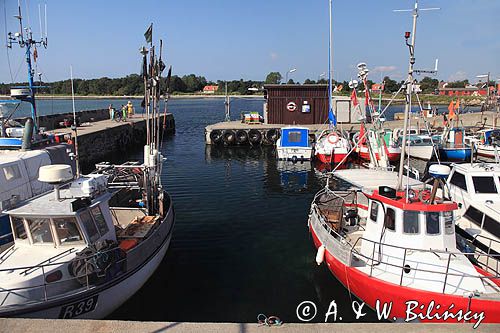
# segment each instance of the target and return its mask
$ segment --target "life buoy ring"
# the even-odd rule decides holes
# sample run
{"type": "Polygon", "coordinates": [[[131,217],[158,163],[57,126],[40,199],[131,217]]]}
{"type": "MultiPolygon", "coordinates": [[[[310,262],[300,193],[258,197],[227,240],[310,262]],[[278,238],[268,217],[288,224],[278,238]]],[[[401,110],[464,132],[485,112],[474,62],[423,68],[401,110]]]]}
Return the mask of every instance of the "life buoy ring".
{"type": "Polygon", "coordinates": [[[337,134],[336,133],[332,133],[327,136],[328,143],[329,142],[331,144],[336,144],[339,140],[339,138],[337,134]]]}
{"type": "Polygon", "coordinates": [[[421,192],[420,190],[419,197],[420,201],[424,203],[428,203],[430,201],[431,193],[429,190],[422,190],[421,192]]]}

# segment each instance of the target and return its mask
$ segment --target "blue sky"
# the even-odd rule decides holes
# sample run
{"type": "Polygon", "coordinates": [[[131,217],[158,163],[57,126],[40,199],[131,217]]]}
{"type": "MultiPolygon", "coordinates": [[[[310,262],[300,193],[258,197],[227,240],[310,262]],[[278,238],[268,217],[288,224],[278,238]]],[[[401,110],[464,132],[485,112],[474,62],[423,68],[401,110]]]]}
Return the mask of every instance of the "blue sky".
{"type": "MultiPolygon", "coordinates": [[[[73,66],[74,76],[82,78],[117,77],[139,72],[140,64],[139,47],[145,44],[143,34],[150,22],[154,23],[154,39],[163,38],[168,65],[172,63],[174,74],[181,75],[192,73],[205,76],[208,80],[243,79],[263,80],[269,71],[280,71],[283,75],[290,67],[298,70],[288,77],[301,81],[307,78],[315,79],[327,69],[328,27],[328,0],[255,0],[251,1],[229,0],[162,0],[123,1],[107,0],[96,1],[30,0],[29,4],[31,25],[38,37],[38,3],[48,3],[49,48],[39,52],[39,70],[47,82],[69,78],[69,65],[73,66]]],[[[441,11],[421,12],[416,39],[416,68],[431,68],[439,57],[439,79],[454,80],[468,78],[475,81],[475,75],[490,71],[492,79],[500,78],[500,39],[499,0],[420,0],[420,7],[441,7],[441,11]]],[[[413,0],[334,0],[333,22],[334,68],[335,78],[343,80],[356,76],[355,64],[365,61],[371,70],[370,79],[378,81],[382,73],[398,80],[402,79],[407,67],[408,52],[404,44],[403,33],[411,28],[411,13],[393,13],[392,9],[413,8],[413,0]]],[[[17,12],[17,0],[0,0],[0,34],[5,45],[5,30],[4,7],[6,12],[7,31],[17,31],[17,22],[12,16],[17,12]]],[[[26,73],[20,48],[15,45],[9,54],[14,81],[25,80],[26,73]]],[[[6,50],[3,44],[0,51],[0,82],[11,82],[6,50]]],[[[22,1],[23,12],[26,19],[26,1],[22,1]]]]}

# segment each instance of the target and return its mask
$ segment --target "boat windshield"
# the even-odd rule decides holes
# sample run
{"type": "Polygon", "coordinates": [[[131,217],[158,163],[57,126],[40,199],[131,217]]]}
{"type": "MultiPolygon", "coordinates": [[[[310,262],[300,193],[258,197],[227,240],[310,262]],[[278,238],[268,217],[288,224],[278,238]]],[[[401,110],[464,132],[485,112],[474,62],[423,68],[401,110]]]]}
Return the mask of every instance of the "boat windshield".
{"type": "Polygon", "coordinates": [[[83,243],[83,238],[81,233],[78,227],[77,221],[75,217],[63,217],[61,218],[55,218],[53,219],[59,241],[61,245],[79,243],[77,242],[83,243]]]}
{"type": "Polygon", "coordinates": [[[28,225],[32,238],[34,244],[40,244],[49,243],[53,244],[53,239],[50,227],[50,218],[27,218],[26,221],[28,225]]]}
{"type": "Polygon", "coordinates": [[[472,176],[475,192],[476,193],[480,194],[483,193],[498,193],[495,185],[494,178],[491,176],[474,176],[473,178],[472,176]]]}

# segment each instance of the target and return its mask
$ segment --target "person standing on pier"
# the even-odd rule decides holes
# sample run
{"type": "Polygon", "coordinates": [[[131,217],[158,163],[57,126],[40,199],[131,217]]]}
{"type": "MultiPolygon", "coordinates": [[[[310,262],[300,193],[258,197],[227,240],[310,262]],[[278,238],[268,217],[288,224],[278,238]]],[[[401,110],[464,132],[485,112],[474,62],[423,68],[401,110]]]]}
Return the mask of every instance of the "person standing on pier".
{"type": "Polygon", "coordinates": [[[127,107],[126,105],[122,105],[121,112],[122,110],[122,121],[126,121],[127,119],[127,107]]]}
{"type": "Polygon", "coordinates": [[[110,104],[109,107],[108,106],[110,120],[113,120],[114,118],[114,111],[113,104],[110,104]]]}
{"type": "Polygon", "coordinates": [[[134,113],[134,107],[131,101],[129,100],[127,104],[128,114],[129,118],[130,116],[131,118],[134,113]]]}

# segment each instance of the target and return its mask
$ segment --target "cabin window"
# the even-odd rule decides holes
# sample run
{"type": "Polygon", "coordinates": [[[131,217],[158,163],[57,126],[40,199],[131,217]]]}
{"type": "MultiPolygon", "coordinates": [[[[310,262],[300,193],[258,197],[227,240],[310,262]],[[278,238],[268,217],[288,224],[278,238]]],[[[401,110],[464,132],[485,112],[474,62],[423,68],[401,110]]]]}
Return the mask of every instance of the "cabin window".
{"type": "Polygon", "coordinates": [[[387,208],[387,209],[384,221],[384,226],[388,229],[394,231],[395,229],[395,210],[391,208],[387,208]]]}
{"type": "Polygon", "coordinates": [[[297,131],[290,131],[288,135],[288,141],[291,143],[300,143],[301,141],[301,137],[302,133],[297,131]]]}
{"type": "Polygon", "coordinates": [[[497,190],[494,181],[493,177],[487,176],[479,176],[475,177],[472,177],[473,182],[475,191],[475,193],[497,193],[497,190]]]}
{"type": "Polygon", "coordinates": [[[99,206],[96,206],[91,208],[91,212],[98,229],[101,235],[102,235],[106,234],[109,230],[108,226],[103,215],[99,206]]]}
{"type": "Polygon", "coordinates": [[[20,239],[27,239],[27,235],[23,220],[23,218],[12,216],[11,217],[12,225],[15,238],[20,239]]]}
{"type": "Polygon", "coordinates": [[[468,219],[479,227],[483,226],[482,225],[483,219],[483,213],[476,209],[475,207],[471,206],[470,206],[465,213],[464,216],[468,218],[468,219]]]}
{"type": "Polygon", "coordinates": [[[53,243],[54,242],[50,228],[50,219],[46,218],[29,218],[31,219],[26,219],[34,244],[53,243]]]}
{"type": "Polygon", "coordinates": [[[73,244],[77,242],[83,242],[83,238],[78,228],[76,218],[74,217],[65,217],[63,218],[53,218],[53,220],[59,240],[61,245],[68,244],[73,244]]]}
{"type": "Polygon", "coordinates": [[[90,211],[84,211],[84,212],[80,214],[80,218],[84,227],[85,230],[89,238],[89,241],[92,242],[96,241],[100,236],[97,228],[89,212],[90,211]]]}
{"type": "Polygon", "coordinates": [[[467,191],[467,189],[465,177],[463,174],[456,172],[454,172],[450,182],[454,185],[458,187],[467,191]]]}
{"type": "Polygon", "coordinates": [[[485,216],[483,228],[483,229],[491,234],[496,238],[500,237],[500,226],[499,222],[486,215],[485,216]]]}
{"type": "Polygon", "coordinates": [[[3,172],[6,180],[9,181],[22,178],[21,177],[21,173],[19,168],[18,165],[9,165],[11,166],[7,166],[3,167],[3,172]]]}
{"type": "Polygon", "coordinates": [[[418,234],[419,232],[419,212],[417,211],[404,211],[403,220],[403,232],[407,234],[418,234]]]}
{"type": "Polygon", "coordinates": [[[453,217],[453,213],[450,211],[443,213],[444,223],[445,230],[445,234],[449,234],[448,235],[454,234],[454,228],[453,217]]]}
{"type": "Polygon", "coordinates": [[[435,235],[440,233],[440,228],[439,213],[437,212],[428,212],[426,216],[426,230],[427,234],[431,235],[435,235]]]}
{"type": "Polygon", "coordinates": [[[377,222],[377,218],[379,205],[377,202],[373,202],[372,200],[372,204],[370,212],[370,219],[374,222],[376,223],[377,222]]]}

